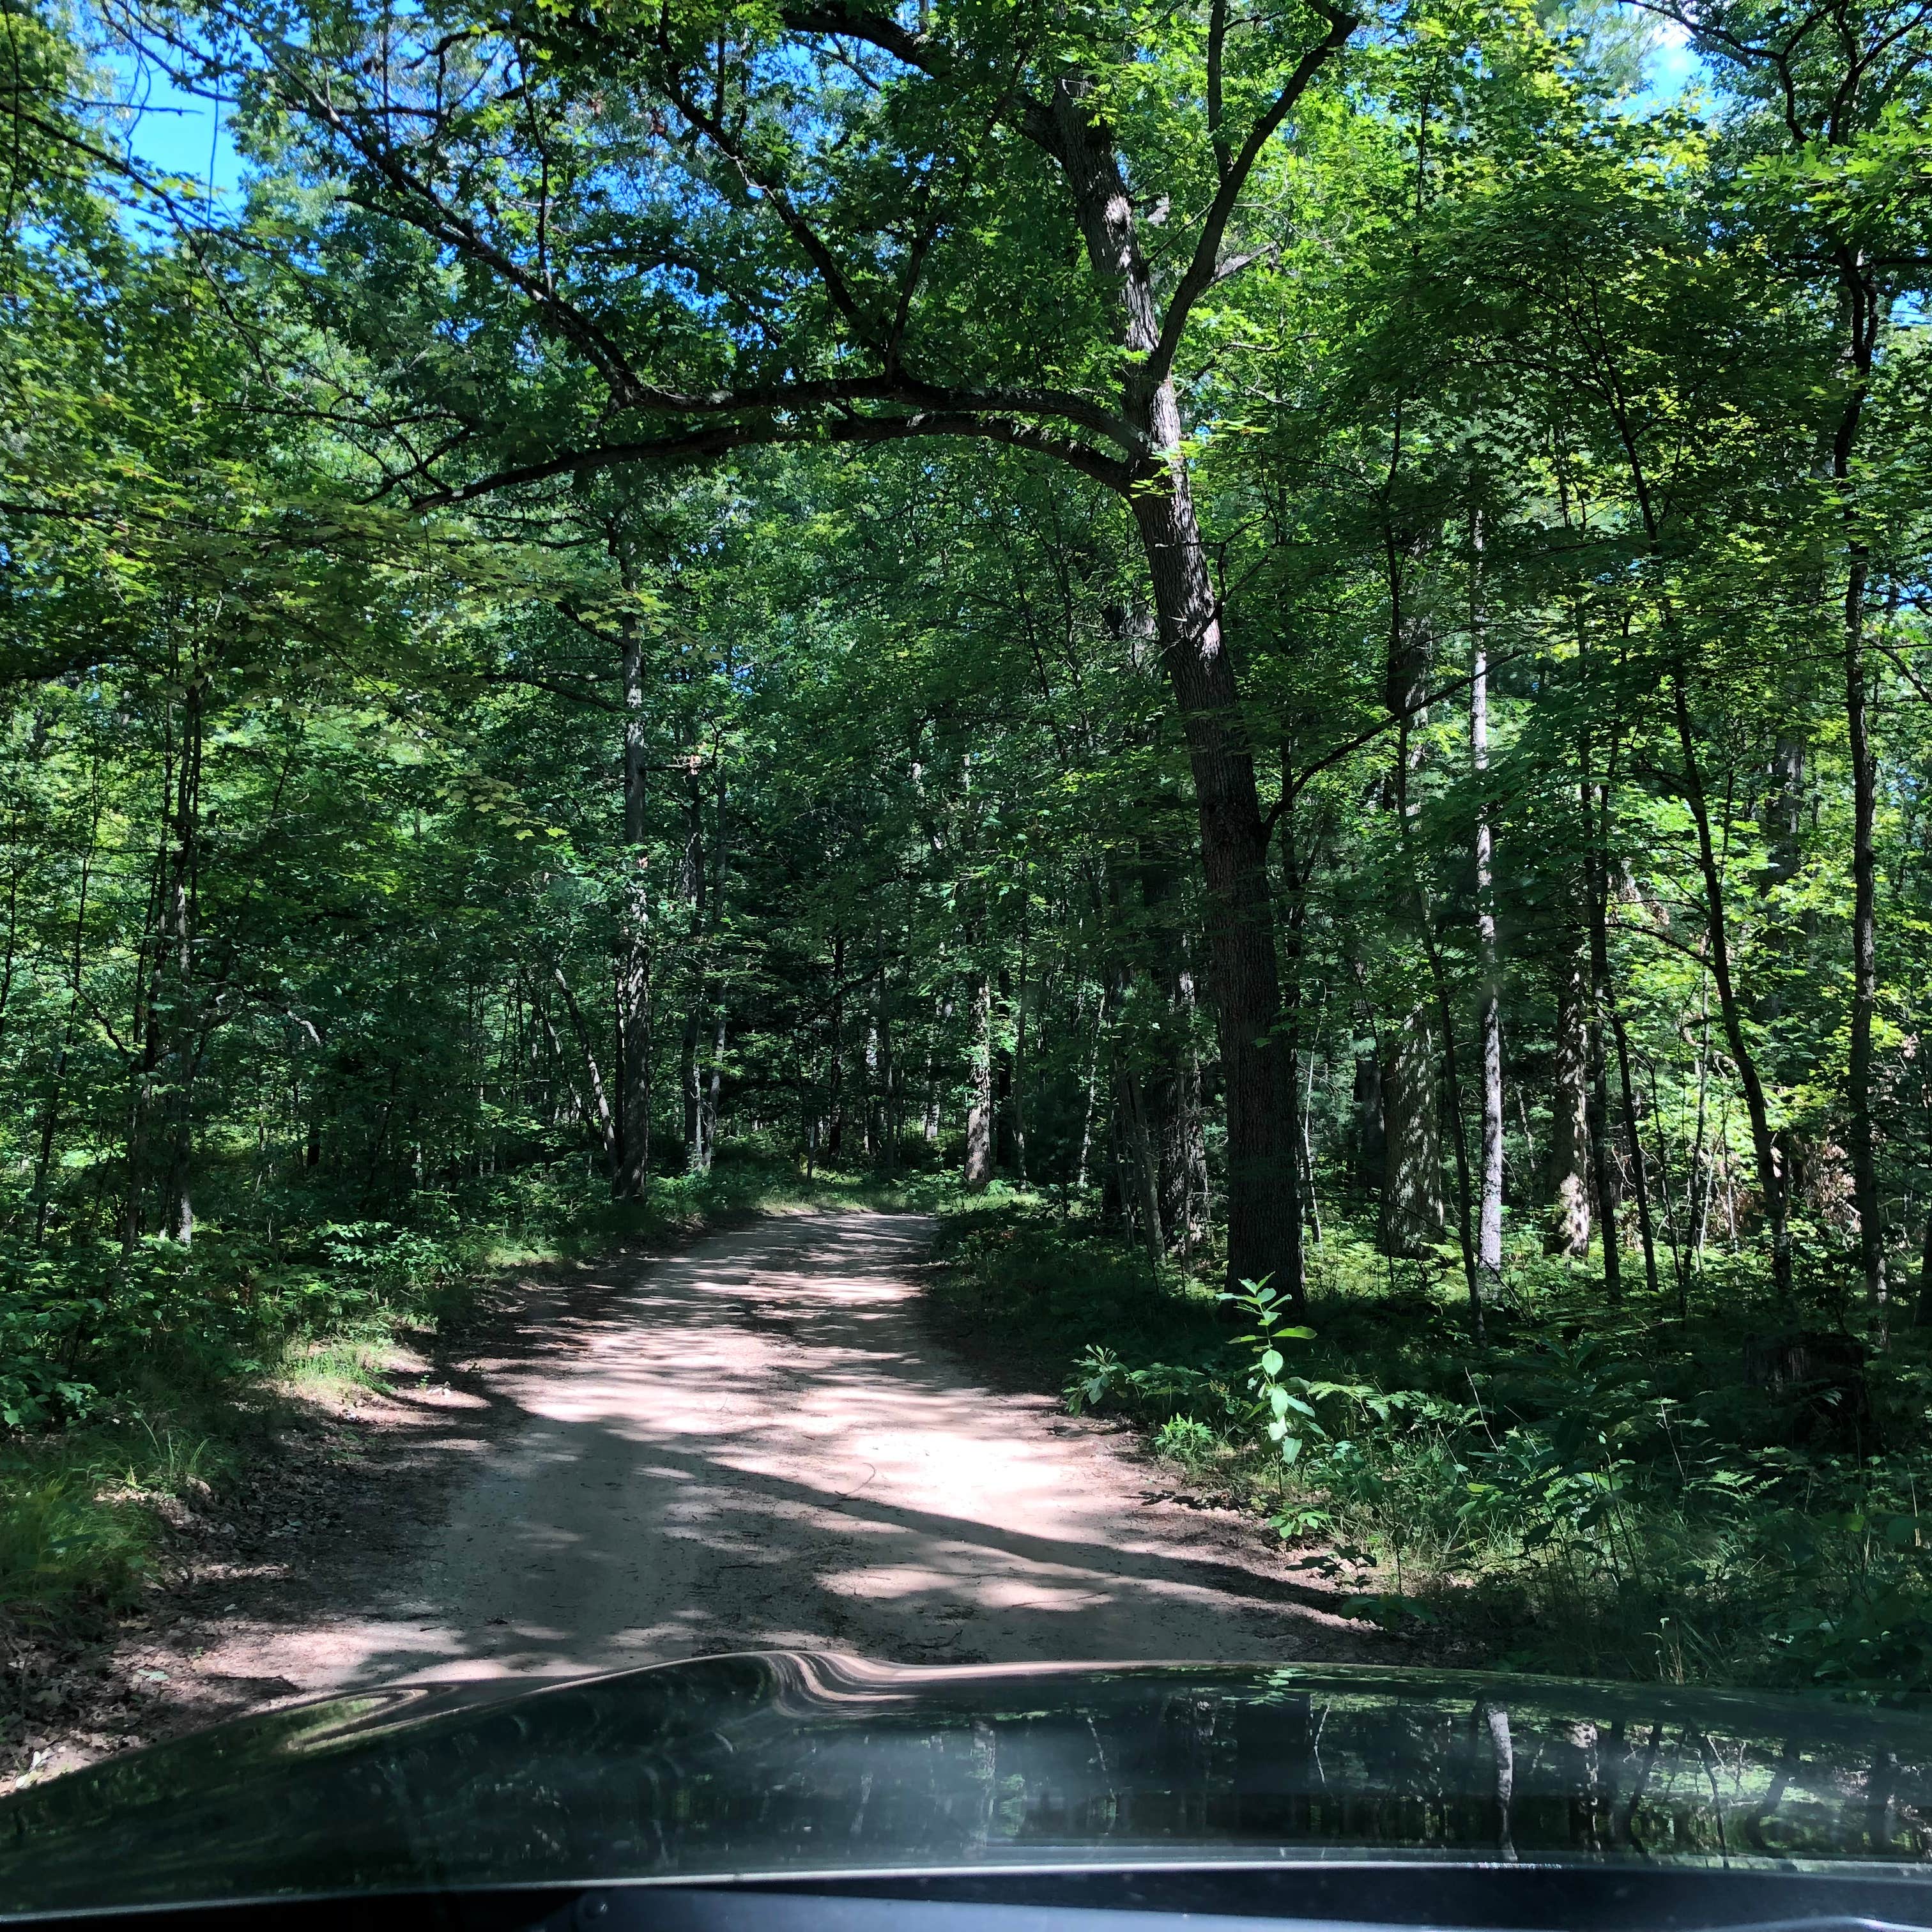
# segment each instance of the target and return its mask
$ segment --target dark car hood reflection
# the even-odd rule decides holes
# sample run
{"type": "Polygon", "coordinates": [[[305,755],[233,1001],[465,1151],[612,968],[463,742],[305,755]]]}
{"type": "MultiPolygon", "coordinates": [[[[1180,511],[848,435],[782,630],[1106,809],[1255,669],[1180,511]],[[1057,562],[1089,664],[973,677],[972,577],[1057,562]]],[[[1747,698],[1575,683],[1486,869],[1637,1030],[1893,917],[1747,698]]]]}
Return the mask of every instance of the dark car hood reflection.
{"type": "Polygon", "coordinates": [[[15,1912],[500,1885],[1182,1858],[1410,1857],[1916,1864],[1932,1856],[1932,1716],[1772,1696],[1341,1666],[1096,1666],[932,1670],[884,1666],[819,1654],[721,1657],[532,1688],[403,1688],[334,1697],[233,1724],[61,1779],[0,1805],[0,1910],[15,1912]]]}

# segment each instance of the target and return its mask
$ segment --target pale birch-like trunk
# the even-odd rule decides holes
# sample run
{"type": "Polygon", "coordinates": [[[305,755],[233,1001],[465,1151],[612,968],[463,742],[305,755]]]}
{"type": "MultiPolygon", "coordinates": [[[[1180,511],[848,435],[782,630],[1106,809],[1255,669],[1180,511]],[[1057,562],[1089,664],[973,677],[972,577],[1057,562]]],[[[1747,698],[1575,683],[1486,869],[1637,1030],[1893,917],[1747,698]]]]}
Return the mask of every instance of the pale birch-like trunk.
{"type": "Polygon", "coordinates": [[[1481,975],[1478,1004],[1480,1101],[1476,1250],[1478,1268],[1492,1287],[1501,1281],[1504,1159],[1504,1094],[1499,974],[1492,875],[1492,834],[1486,790],[1489,750],[1487,650],[1480,596],[1481,526],[1479,513],[1472,519],[1472,666],[1469,705],[1469,736],[1472,770],[1478,791],[1474,844],[1477,939],[1481,975]]]}

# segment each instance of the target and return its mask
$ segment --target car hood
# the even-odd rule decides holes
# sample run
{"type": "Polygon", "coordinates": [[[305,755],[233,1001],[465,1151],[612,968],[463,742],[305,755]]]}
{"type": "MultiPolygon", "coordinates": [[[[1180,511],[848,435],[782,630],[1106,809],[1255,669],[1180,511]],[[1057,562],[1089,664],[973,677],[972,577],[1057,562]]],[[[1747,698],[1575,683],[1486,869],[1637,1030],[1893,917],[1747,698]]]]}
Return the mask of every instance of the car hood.
{"type": "Polygon", "coordinates": [[[482,1887],[1231,1859],[1624,1860],[1912,1868],[1932,1857],[1932,1717],[1789,1697],[1317,1664],[899,1668],[816,1653],[716,1657],[571,1682],[375,1689],[296,1705],[118,1759],[20,1793],[0,1806],[0,1913],[482,1887]]]}

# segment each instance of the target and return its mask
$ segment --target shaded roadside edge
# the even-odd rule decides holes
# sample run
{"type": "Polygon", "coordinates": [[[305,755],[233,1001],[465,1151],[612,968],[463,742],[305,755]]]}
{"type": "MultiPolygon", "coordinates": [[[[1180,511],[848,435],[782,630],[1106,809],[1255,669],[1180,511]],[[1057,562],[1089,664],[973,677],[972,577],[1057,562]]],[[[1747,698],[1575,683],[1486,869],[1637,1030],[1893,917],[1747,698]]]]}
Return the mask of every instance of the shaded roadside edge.
{"type": "Polygon", "coordinates": [[[412,1539],[440,1520],[450,1486],[470,1465],[453,1442],[492,1443],[515,1424],[518,1413],[488,1386],[491,1375],[542,1351],[546,1330],[560,1316],[593,1317],[621,1293],[637,1266],[682,1252],[706,1238],[813,1208],[801,1203],[716,1209],[598,1256],[508,1267],[484,1280],[459,1317],[433,1331],[412,1330],[391,1351],[378,1388],[254,1390],[269,1400],[263,1428],[249,1436],[239,1467],[217,1488],[205,1484],[148,1504],[158,1520],[150,1569],[136,1606],[119,1614],[94,1605],[65,1630],[0,1625],[0,1793],[303,1694],[286,1678],[213,1675],[198,1660],[233,1632],[307,1623],[362,1595],[408,1553],[412,1539]]]}

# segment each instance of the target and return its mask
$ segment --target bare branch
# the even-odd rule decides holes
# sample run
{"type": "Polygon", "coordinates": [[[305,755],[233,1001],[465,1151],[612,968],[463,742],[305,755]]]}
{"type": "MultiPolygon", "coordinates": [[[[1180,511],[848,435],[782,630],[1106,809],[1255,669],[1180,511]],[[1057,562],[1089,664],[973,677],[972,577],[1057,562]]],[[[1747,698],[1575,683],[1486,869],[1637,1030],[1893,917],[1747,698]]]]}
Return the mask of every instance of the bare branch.
{"type": "Polygon", "coordinates": [[[1324,65],[1342,48],[1359,23],[1356,17],[1313,0],[1318,10],[1329,22],[1328,33],[1304,54],[1269,108],[1258,118],[1222,174],[1220,184],[1204,217],[1192,256],[1172,298],[1143,379],[1150,388],[1156,387],[1168,378],[1194,304],[1216,280],[1220,269],[1220,252],[1228,224],[1264,148],[1324,65]]]}

